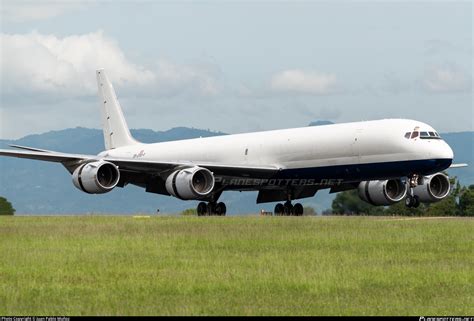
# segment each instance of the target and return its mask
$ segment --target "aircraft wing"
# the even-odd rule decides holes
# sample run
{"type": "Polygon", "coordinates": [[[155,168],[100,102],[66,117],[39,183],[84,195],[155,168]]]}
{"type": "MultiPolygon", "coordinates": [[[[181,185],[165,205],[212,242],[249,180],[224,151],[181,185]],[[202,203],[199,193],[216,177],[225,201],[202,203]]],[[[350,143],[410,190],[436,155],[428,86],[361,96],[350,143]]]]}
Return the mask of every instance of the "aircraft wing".
{"type": "Polygon", "coordinates": [[[35,149],[22,147],[23,151],[10,150],[0,149],[0,156],[5,156],[37,160],[62,163],[72,161],[70,162],[97,158],[97,156],[89,155],[84,155],[64,153],[48,151],[39,151],[35,149]]]}
{"type": "Polygon", "coordinates": [[[221,176],[254,177],[265,178],[270,177],[277,173],[282,169],[276,166],[261,166],[229,164],[198,162],[187,162],[181,161],[171,162],[139,160],[104,158],[104,160],[115,164],[121,169],[139,172],[144,172],[148,173],[155,172],[159,172],[181,168],[197,166],[209,169],[212,172],[216,175],[221,176]]]}
{"type": "Polygon", "coordinates": [[[141,160],[133,159],[117,159],[92,155],[87,155],[63,153],[20,146],[14,146],[25,150],[20,151],[0,149],[0,156],[5,156],[29,159],[45,161],[63,163],[71,172],[80,163],[84,161],[104,160],[112,163],[119,167],[119,169],[129,171],[147,174],[158,173],[186,167],[198,166],[206,168],[218,175],[227,176],[250,177],[266,178],[272,176],[278,172],[281,168],[274,166],[259,166],[215,163],[195,162],[186,162],[178,161],[174,162],[141,160]]]}
{"type": "Polygon", "coordinates": [[[49,153],[53,151],[41,149],[30,147],[18,145],[12,144],[11,144],[8,146],[15,148],[23,150],[32,151],[41,152],[45,152],[49,153]]]}
{"type": "Polygon", "coordinates": [[[469,165],[465,163],[461,163],[459,164],[451,164],[449,168],[459,168],[466,167],[469,165]]]}

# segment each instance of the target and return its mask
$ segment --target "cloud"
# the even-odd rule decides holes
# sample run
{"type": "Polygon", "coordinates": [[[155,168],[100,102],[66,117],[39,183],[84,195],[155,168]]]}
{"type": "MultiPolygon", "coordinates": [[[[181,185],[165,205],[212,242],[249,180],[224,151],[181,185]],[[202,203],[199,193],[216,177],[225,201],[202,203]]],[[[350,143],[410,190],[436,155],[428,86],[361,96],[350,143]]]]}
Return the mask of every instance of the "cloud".
{"type": "Polygon", "coordinates": [[[450,41],[443,39],[430,39],[424,42],[424,50],[425,54],[433,56],[437,55],[456,54],[464,54],[472,56],[472,48],[469,41],[461,43],[454,43],[450,41]]]}
{"type": "Polygon", "coordinates": [[[142,84],[152,81],[154,77],[153,73],[141,66],[129,62],[116,43],[104,36],[102,31],[87,34],[68,36],[63,38],[59,38],[53,35],[44,35],[34,32],[27,34],[13,35],[1,34],[2,49],[1,66],[3,83],[2,87],[7,94],[28,93],[38,93],[80,96],[95,93],[97,89],[95,81],[95,70],[99,68],[105,68],[113,81],[120,85],[127,83],[142,84]]]}
{"type": "Polygon", "coordinates": [[[433,66],[426,68],[424,74],[422,81],[423,87],[428,91],[437,93],[456,92],[469,90],[471,87],[471,77],[467,75],[460,68],[453,64],[447,64],[440,66],[442,65],[433,66]]]}
{"type": "Polygon", "coordinates": [[[409,82],[397,73],[392,71],[388,71],[383,74],[383,78],[380,82],[381,88],[385,91],[391,94],[396,94],[396,95],[408,92],[412,90],[413,86],[413,82],[409,82]]]}
{"type": "MultiPolygon", "coordinates": [[[[4,1],[0,7],[0,14],[5,21],[14,22],[22,22],[40,20],[44,20],[59,16],[68,12],[72,12],[85,7],[85,3],[81,4],[76,0],[66,1],[68,0],[62,0],[58,2],[44,1],[37,0],[33,2],[31,1],[26,1],[18,0],[16,1],[4,1]]],[[[90,0],[88,4],[93,3],[90,0]]]]}
{"type": "Polygon", "coordinates": [[[170,95],[185,91],[192,94],[206,96],[216,96],[221,90],[217,80],[221,74],[221,70],[214,65],[202,63],[201,64],[185,65],[181,65],[162,59],[158,61],[156,68],[156,76],[155,83],[156,89],[161,93],[170,95]]]}
{"type": "Polygon", "coordinates": [[[218,74],[216,68],[205,64],[191,65],[181,65],[165,60],[159,60],[156,64],[146,67],[130,61],[115,41],[107,36],[101,31],[86,34],[66,36],[61,38],[54,35],[46,35],[35,32],[24,34],[1,34],[2,49],[0,61],[2,84],[2,96],[8,96],[17,99],[21,97],[28,97],[36,99],[53,99],[81,97],[95,95],[97,91],[95,76],[95,70],[99,68],[105,68],[114,86],[121,87],[121,96],[129,90],[137,93],[151,96],[158,95],[169,95],[184,94],[211,96],[215,95],[220,91],[216,78],[218,74]]]}
{"type": "Polygon", "coordinates": [[[333,92],[336,84],[336,76],[333,74],[322,73],[314,71],[307,71],[295,69],[291,69],[280,72],[274,75],[271,80],[271,88],[274,90],[289,93],[298,93],[319,95],[333,92]]]}

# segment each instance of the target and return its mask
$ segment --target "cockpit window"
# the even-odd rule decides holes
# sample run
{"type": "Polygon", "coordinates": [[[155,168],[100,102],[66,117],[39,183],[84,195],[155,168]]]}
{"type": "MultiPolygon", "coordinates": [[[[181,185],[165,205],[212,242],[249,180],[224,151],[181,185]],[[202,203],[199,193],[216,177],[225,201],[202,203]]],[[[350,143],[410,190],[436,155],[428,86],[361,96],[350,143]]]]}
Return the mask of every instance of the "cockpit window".
{"type": "Polygon", "coordinates": [[[419,137],[421,139],[442,139],[438,133],[430,131],[431,132],[423,131],[418,131],[416,127],[414,132],[406,132],[404,136],[407,139],[414,139],[419,137]]]}
{"type": "Polygon", "coordinates": [[[436,135],[438,133],[434,132],[420,132],[420,138],[423,139],[440,139],[440,137],[436,135]]]}

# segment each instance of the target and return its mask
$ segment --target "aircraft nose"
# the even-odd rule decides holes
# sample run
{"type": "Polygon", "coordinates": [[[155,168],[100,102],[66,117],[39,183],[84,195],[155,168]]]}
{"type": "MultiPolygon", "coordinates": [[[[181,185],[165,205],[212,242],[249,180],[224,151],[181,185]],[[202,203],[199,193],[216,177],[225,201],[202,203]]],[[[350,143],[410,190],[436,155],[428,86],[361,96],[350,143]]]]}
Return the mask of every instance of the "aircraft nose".
{"type": "Polygon", "coordinates": [[[434,159],[432,160],[433,164],[433,169],[436,169],[436,172],[444,170],[450,167],[452,163],[453,159],[453,152],[451,148],[446,142],[442,141],[441,144],[437,145],[435,148],[431,149],[431,155],[434,159]]]}
{"type": "Polygon", "coordinates": [[[451,148],[446,142],[442,142],[444,143],[442,144],[437,152],[438,156],[437,158],[444,159],[450,159],[452,160],[454,156],[453,150],[451,148]]]}

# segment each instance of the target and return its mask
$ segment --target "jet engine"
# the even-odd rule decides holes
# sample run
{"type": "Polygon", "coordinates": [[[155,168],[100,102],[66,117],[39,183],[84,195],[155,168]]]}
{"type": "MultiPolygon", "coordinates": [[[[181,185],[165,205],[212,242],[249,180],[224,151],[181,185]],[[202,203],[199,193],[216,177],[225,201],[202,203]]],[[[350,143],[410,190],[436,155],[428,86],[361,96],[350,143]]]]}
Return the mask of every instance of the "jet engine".
{"type": "Polygon", "coordinates": [[[402,200],[405,196],[407,192],[406,184],[399,179],[393,179],[389,180],[384,180],[364,181],[359,184],[358,189],[359,197],[366,202],[370,203],[370,204],[379,206],[381,205],[385,206],[393,204],[402,200]]]}
{"type": "Polygon", "coordinates": [[[436,202],[441,200],[448,196],[450,189],[450,184],[449,177],[442,173],[438,173],[428,176],[424,176],[422,180],[422,184],[419,184],[413,189],[414,195],[418,197],[421,202],[427,203],[436,202]]]}
{"type": "Polygon", "coordinates": [[[207,169],[196,166],[194,167],[187,168],[173,172],[166,180],[166,189],[171,195],[184,200],[201,199],[209,194],[214,188],[215,181],[213,173],[207,169]]]}
{"type": "Polygon", "coordinates": [[[117,167],[112,163],[104,161],[96,161],[94,162],[86,163],[76,168],[72,175],[73,185],[84,192],[91,194],[100,194],[109,192],[118,184],[120,177],[120,173],[117,167]]]}

